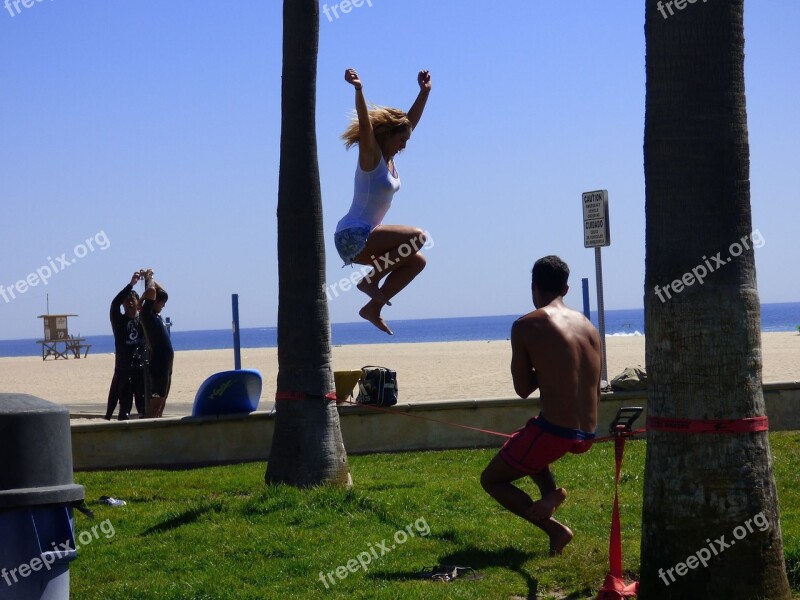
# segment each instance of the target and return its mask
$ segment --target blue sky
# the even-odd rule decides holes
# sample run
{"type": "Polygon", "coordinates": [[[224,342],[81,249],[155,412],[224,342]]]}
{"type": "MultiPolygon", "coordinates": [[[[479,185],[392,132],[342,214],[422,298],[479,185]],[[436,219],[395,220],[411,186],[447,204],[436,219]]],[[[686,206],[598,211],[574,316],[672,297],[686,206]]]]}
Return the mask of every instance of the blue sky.
{"type": "MultiPolygon", "coordinates": [[[[39,337],[48,293],[51,312],[77,313],[70,330],[86,334],[109,334],[108,304],[138,267],[152,267],[171,297],[165,312],[180,330],[228,328],[231,293],[238,293],[243,327],[272,326],[277,318],[276,206],[279,152],[282,4],[276,0],[139,2],[84,0],[26,0],[31,6],[0,10],[0,199],[3,209],[3,258],[0,267],[0,339],[39,337]],[[13,287],[30,276],[36,286],[13,287]]],[[[348,66],[359,70],[368,101],[408,109],[417,94],[417,70],[430,69],[434,86],[424,117],[397,163],[403,184],[385,221],[422,226],[433,240],[427,269],[383,312],[387,320],[523,313],[530,310],[529,273],[535,257],[559,253],[572,268],[571,305],[580,308],[580,278],[590,277],[594,308],[594,251],[583,248],[581,192],[609,189],[612,245],[603,252],[606,309],[634,308],[643,306],[644,244],[644,188],[642,154],[644,115],[644,2],[513,0],[469,3],[446,0],[365,0],[360,8],[321,14],[317,109],[318,146],[323,197],[329,284],[349,276],[334,249],[332,231],[350,204],[357,149],[346,151],[340,140],[354,97],[342,74],[348,66]]],[[[796,207],[800,82],[800,4],[794,0],[746,3],[746,69],[754,226],[766,242],[756,253],[761,302],[800,301],[796,207]]],[[[332,322],[354,322],[365,297],[351,290],[329,301],[332,322]]],[[[696,3],[670,19],[689,18],[704,5],[696,3]]]]}

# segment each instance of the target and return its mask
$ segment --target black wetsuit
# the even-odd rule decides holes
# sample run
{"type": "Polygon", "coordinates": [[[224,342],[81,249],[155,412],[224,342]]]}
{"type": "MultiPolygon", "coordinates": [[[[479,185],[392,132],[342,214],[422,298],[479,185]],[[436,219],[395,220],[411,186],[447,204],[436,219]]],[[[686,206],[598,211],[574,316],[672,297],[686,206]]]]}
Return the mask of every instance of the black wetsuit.
{"type": "Polygon", "coordinates": [[[123,304],[128,297],[133,287],[129,284],[112,300],[110,311],[110,319],[115,342],[115,366],[114,375],[109,392],[106,419],[111,419],[118,402],[120,406],[119,420],[128,420],[135,399],[137,413],[144,414],[144,376],[142,355],[144,350],[144,337],[140,326],[139,317],[130,318],[120,311],[123,304]]]}
{"type": "Polygon", "coordinates": [[[153,312],[154,301],[145,298],[140,315],[141,324],[149,350],[150,361],[149,366],[150,379],[151,383],[150,394],[158,394],[161,398],[166,399],[170,389],[174,352],[169,334],[160,314],[153,312]]]}

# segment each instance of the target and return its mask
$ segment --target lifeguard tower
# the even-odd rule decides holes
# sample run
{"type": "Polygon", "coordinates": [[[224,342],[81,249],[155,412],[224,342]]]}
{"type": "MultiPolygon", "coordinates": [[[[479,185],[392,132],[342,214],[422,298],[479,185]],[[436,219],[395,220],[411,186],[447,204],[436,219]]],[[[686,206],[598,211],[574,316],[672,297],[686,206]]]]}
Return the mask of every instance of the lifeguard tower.
{"type": "Polygon", "coordinates": [[[74,337],[68,333],[68,318],[79,316],[74,314],[47,314],[36,316],[43,319],[44,329],[44,339],[35,341],[42,347],[42,359],[46,360],[49,356],[53,356],[55,360],[61,359],[68,359],[70,354],[78,360],[83,352],[84,359],[92,345],[85,343],[86,338],[74,337]]]}

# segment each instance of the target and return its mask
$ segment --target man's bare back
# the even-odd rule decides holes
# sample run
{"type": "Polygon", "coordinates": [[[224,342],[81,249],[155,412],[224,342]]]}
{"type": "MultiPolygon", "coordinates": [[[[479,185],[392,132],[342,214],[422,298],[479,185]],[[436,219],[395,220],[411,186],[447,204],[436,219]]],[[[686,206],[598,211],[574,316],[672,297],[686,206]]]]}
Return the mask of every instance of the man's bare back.
{"type": "Polygon", "coordinates": [[[601,365],[601,347],[598,332],[583,315],[566,307],[562,298],[568,291],[569,268],[558,256],[550,255],[537,260],[532,271],[532,296],[536,309],[515,321],[511,333],[512,357],[511,371],[515,390],[520,397],[526,398],[537,389],[541,390],[541,414],[530,419],[526,425],[511,436],[481,474],[481,486],[502,506],[544,531],[549,539],[551,554],[560,554],[573,537],[572,529],[553,518],[553,513],[567,497],[566,489],[556,486],[550,464],[566,454],[582,454],[591,448],[597,421],[601,365]],[[531,476],[542,497],[535,501],[524,491],[512,483],[527,475],[531,476]]]}
{"type": "Polygon", "coordinates": [[[599,400],[601,363],[601,346],[598,332],[584,315],[567,307],[560,297],[518,319],[512,327],[511,337],[512,351],[512,376],[517,394],[526,399],[538,386],[542,415],[547,421],[562,427],[594,433],[597,423],[597,405],[599,400]]]}

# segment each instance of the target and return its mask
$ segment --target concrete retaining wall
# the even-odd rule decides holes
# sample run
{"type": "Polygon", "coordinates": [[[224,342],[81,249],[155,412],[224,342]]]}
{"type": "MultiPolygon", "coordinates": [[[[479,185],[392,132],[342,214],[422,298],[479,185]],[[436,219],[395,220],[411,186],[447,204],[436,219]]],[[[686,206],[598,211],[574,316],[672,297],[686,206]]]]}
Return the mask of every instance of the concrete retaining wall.
{"type": "MultiPolygon", "coordinates": [[[[80,423],[72,425],[73,466],[75,470],[90,470],[136,468],[180,468],[268,460],[275,419],[268,413],[258,412],[246,416],[183,417],[117,422],[80,423]]],[[[539,411],[538,399],[525,399],[458,400],[399,404],[388,412],[357,406],[343,406],[339,408],[342,433],[348,454],[481,447],[500,447],[504,438],[472,430],[428,421],[432,419],[511,434],[539,411]]],[[[800,382],[765,384],[764,393],[771,431],[800,430],[800,382]]],[[[603,394],[601,400],[597,435],[605,435],[618,409],[624,406],[647,406],[646,394],[642,392],[603,394]]],[[[646,411],[634,426],[644,427],[646,411]]]]}

